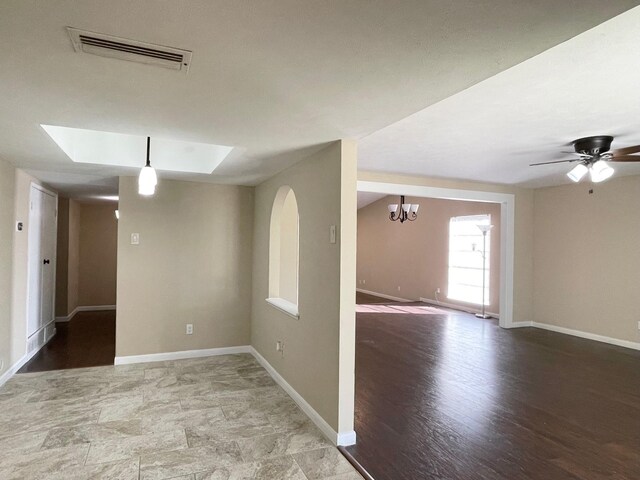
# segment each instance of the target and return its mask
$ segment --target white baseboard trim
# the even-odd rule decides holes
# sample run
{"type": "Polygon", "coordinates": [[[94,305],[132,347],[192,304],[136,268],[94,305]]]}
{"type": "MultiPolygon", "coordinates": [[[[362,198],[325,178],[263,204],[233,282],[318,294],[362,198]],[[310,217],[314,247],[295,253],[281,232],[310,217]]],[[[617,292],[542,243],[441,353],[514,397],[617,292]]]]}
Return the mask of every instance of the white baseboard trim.
{"type": "Polygon", "coordinates": [[[640,343],[618,339],[610,337],[591,333],[567,328],[549,324],[536,322],[532,322],[531,326],[559,333],[566,334],[586,339],[593,340],[618,346],[636,350],[640,350],[640,343]]]}
{"type": "Polygon", "coordinates": [[[228,347],[205,349],[161,353],[140,355],[115,357],[114,364],[119,365],[165,361],[223,355],[237,354],[242,353],[251,353],[251,346],[243,346],[228,347]]]}
{"type": "Polygon", "coordinates": [[[0,376],[0,388],[17,373],[16,372],[32,359],[55,335],[56,333],[55,327],[52,334],[46,339],[42,345],[30,352],[25,353],[18,361],[5,372],[0,376]]]}
{"type": "Polygon", "coordinates": [[[251,352],[259,363],[264,367],[271,376],[285,391],[331,442],[339,446],[348,446],[356,443],[356,432],[354,431],[337,433],[322,417],[269,363],[255,348],[251,347],[251,352]]]}
{"type": "Polygon", "coordinates": [[[18,370],[23,366],[36,354],[38,350],[24,355],[12,366],[5,372],[0,377],[0,387],[2,386],[15,375],[18,370]]]}
{"type": "Polygon", "coordinates": [[[530,321],[523,321],[521,322],[515,322],[511,324],[509,328],[515,328],[532,327],[533,325],[534,324],[530,321]]]}
{"type": "Polygon", "coordinates": [[[370,295],[390,300],[401,302],[412,302],[416,300],[414,300],[408,299],[375,292],[362,289],[356,287],[356,291],[361,293],[370,295]]]}
{"type": "Polygon", "coordinates": [[[69,322],[78,312],[85,311],[105,311],[116,310],[116,305],[97,305],[95,306],[79,306],[74,309],[69,315],[65,316],[60,316],[55,318],[55,321],[59,323],[69,322]]]}
{"type": "Polygon", "coordinates": [[[281,386],[285,391],[332,443],[341,446],[348,446],[356,443],[356,435],[355,431],[337,433],[315,410],[269,363],[261,354],[250,345],[241,346],[194,350],[141,355],[115,357],[114,365],[119,365],[174,360],[232,354],[247,353],[252,354],[256,359],[267,371],[277,384],[281,386]]]}
{"type": "Polygon", "coordinates": [[[336,446],[350,446],[356,444],[356,431],[351,431],[349,432],[343,432],[337,434],[337,439],[336,446]]]}
{"type": "MultiPolygon", "coordinates": [[[[468,306],[464,306],[435,300],[423,297],[420,297],[420,301],[431,305],[444,307],[462,311],[473,314],[477,313],[481,313],[481,309],[468,306]]],[[[499,319],[499,314],[497,313],[486,311],[487,314],[494,318],[499,319]]]]}

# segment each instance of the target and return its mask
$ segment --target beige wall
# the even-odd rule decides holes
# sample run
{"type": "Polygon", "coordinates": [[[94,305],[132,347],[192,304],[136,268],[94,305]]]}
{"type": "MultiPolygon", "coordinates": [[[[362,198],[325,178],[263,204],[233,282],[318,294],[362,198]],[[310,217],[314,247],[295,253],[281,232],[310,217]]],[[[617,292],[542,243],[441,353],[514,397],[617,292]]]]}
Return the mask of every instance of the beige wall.
{"type": "Polygon", "coordinates": [[[78,302],[80,306],[92,306],[115,305],[116,301],[117,240],[117,231],[118,227],[114,212],[118,206],[114,204],[80,204],[79,252],[79,279],[78,302]]]}
{"type": "Polygon", "coordinates": [[[12,256],[14,224],[14,209],[15,169],[7,162],[0,160],[0,286],[0,376],[12,365],[11,352],[12,317],[12,256]]]}
{"type": "Polygon", "coordinates": [[[161,180],[153,197],[138,196],[136,177],[120,177],[118,243],[116,356],[124,356],[245,345],[250,343],[253,188],[228,186],[161,180]],[[140,233],[140,245],[130,245],[130,234],[140,233]],[[185,335],[185,326],[188,322],[194,325],[194,335],[185,335]]]}
{"type": "Polygon", "coordinates": [[[406,197],[406,203],[420,203],[418,219],[412,222],[391,222],[388,217],[387,204],[400,202],[398,196],[388,196],[358,210],[358,238],[357,271],[358,287],[365,290],[413,300],[424,298],[436,300],[435,291],[440,287],[439,301],[462,306],[480,307],[448,298],[447,293],[448,282],[449,228],[450,219],[456,216],[490,214],[494,227],[491,232],[490,279],[490,304],[486,307],[489,312],[499,313],[500,249],[500,204],[413,197],[406,197]]]}
{"type": "Polygon", "coordinates": [[[352,430],[352,406],[348,405],[353,386],[353,357],[355,338],[348,337],[342,343],[341,334],[341,322],[345,323],[345,332],[351,334],[355,323],[353,314],[355,279],[355,167],[356,163],[355,148],[351,142],[336,142],[314,155],[300,162],[255,188],[253,275],[252,345],[325,420],[336,431],[352,430]],[[300,261],[298,303],[300,318],[296,319],[275,308],[264,300],[268,295],[268,259],[271,210],[277,190],[284,185],[290,186],[296,195],[299,215],[299,255],[300,261]],[[342,199],[350,206],[345,222],[353,224],[342,232],[342,199]],[[330,225],[337,225],[339,241],[335,244],[329,242],[330,225]],[[275,343],[280,339],[285,345],[284,357],[274,350],[275,343]],[[344,298],[341,289],[341,274],[346,278],[348,298],[344,298]],[[352,250],[345,260],[341,255],[341,248],[352,250]],[[345,361],[346,369],[341,371],[340,358],[345,361]],[[345,405],[346,413],[339,415],[339,402],[341,409],[345,405]],[[343,191],[354,192],[346,198],[343,191]],[[343,303],[347,306],[345,312],[341,310],[343,303]],[[341,394],[347,400],[342,403],[341,394]]]}
{"type": "Polygon", "coordinates": [[[79,276],[80,254],[80,204],[74,200],[69,200],[68,219],[69,226],[68,243],[68,259],[67,278],[68,282],[67,287],[67,314],[72,313],[79,305],[79,276]]]}
{"type": "Polygon", "coordinates": [[[514,279],[514,291],[513,322],[531,322],[533,318],[533,195],[533,190],[502,185],[439,179],[432,178],[359,171],[357,180],[366,181],[458,189],[513,194],[515,198],[514,279]]]}
{"type": "Polygon", "coordinates": [[[61,196],[58,199],[57,241],[56,264],[56,279],[55,316],[60,317],[67,316],[69,312],[67,304],[68,302],[68,288],[69,244],[69,199],[61,196]]]}
{"type": "Polygon", "coordinates": [[[640,216],[637,209],[640,204],[640,176],[615,178],[599,185],[587,183],[540,189],[535,191],[534,292],[535,321],[639,343],[640,339],[637,293],[640,273],[640,216]],[[595,193],[588,194],[591,187],[595,193]]]}

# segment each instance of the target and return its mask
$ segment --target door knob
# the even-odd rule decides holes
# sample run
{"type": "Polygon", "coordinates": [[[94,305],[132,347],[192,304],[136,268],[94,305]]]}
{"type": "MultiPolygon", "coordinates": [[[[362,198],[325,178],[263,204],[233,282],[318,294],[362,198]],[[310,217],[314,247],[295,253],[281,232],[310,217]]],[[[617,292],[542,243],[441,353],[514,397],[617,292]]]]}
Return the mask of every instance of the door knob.
{"type": "Polygon", "coordinates": [[[44,259],[43,263],[46,265],[50,264],[50,260],[48,259],[44,259]]]}

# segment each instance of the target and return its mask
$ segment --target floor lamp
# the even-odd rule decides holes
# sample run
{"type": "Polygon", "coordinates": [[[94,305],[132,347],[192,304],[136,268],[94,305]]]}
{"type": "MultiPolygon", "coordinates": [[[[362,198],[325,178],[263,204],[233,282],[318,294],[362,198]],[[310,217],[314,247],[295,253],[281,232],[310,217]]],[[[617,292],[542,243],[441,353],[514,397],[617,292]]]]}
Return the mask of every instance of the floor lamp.
{"type": "Polygon", "coordinates": [[[485,313],[485,295],[486,291],[485,287],[486,277],[486,240],[487,234],[493,227],[493,225],[480,224],[476,226],[478,227],[482,233],[483,237],[483,244],[482,257],[483,261],[482,276],[482,308],[481,313],[474,314],[476,317],[486,319],[491,318],[491,316],[485,313]]]}

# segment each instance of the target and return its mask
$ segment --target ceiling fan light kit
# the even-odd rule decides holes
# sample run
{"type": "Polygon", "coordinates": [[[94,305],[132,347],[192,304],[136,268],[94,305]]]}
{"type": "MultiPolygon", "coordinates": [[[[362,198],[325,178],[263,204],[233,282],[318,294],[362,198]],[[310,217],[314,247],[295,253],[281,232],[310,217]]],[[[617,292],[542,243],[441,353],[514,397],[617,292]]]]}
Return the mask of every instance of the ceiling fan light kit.
{"type": "Polygon", "coordinates": [[[609,152],[614,137],[602,135],[582,138],[572,141],[577,158],[531,164],[531,166],[535,166],[559,163],[565,163],[580,162],[567,173],[568,178],[575,182],[579,182],[588,172],[592,182],[597,183],[607,180],[615,173],[615,169],[609,165],[609,162],[640,162],[640,155],[632,155],[635,153],[640,153],[640,145],[622,148],[609,152]]]}

